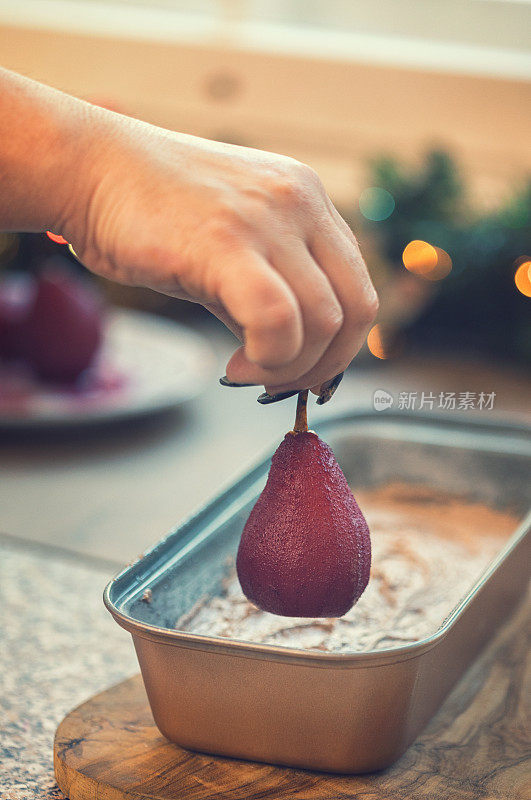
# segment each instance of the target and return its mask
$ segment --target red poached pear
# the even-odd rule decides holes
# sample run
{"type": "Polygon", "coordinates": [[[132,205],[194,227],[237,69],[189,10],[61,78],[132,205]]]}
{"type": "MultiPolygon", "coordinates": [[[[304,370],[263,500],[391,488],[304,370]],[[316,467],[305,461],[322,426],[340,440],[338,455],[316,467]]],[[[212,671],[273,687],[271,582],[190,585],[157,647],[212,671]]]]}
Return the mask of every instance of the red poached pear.
{"type": "Polygon", "coordinates": [[[23,336],[23,356],[43,379],[61,382],[73,382],[91,364],[102,342],[104,317],[102,301],[98,293],[85,281],[63,268],[63,259],[50,259],[38,280],[35,299],[24,325],[23,336]]]}
{"type": "Polygon", "coordinates": [[[294,430],[286,435],[273,457],[267,482],[244,527],[237,556],[237,572],[242,589],[247,598],[261,609],[278,615],[296,617],[338,617],[347,613],[357,601],[368,584],[371,561],[371,547],[368,525],[329,446],[312,431],[298,429],[297,423],[294,430]]]}

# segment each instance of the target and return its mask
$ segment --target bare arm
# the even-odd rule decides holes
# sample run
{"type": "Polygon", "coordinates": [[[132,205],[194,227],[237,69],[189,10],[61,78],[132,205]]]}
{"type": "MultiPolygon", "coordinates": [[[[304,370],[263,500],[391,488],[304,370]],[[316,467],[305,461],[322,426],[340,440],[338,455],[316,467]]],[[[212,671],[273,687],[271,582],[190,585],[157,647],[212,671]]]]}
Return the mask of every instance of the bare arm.
{"type": "Polygon", "coordinates": [[[88,269],[122,283],[143,286],[205,305],[231,328],[243,343],[226,366],[229,379],[237,383],[264,384],[270,393],[308,387],[318,392],[321,385],[346,368],[358,351],[377,309],[377,299],[355,239],[327,196],[317,175],[307,166],[286,157],[176,133],[96,107],[9,72],[0,69],[0,229],[26,231],[52,230],[65,236],[88,269]]]}

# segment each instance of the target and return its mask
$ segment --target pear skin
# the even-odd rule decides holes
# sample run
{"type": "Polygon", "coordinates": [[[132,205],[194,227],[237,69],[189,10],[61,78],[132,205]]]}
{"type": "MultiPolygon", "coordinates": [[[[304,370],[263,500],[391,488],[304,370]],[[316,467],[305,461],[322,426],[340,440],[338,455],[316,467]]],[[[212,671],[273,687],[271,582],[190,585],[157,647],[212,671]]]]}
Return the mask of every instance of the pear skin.
{"type": "Polygon", "coordinates": [[[74,382],[85,369],[91,365],[103,341],[104,317],[103,302],[95,288],[69,270],[69,262],[57,256],[47,261],[38,280],[34,302],[24,322],[21,337],[23,341],[23,357],[30,363],[41,378],[49,381],[69,383],[74,382]]]}
{"type": "Polygon", "coordinates": [[[251,602],[265,611],[282,616],[301,617],[340,617],[350,610],[366,588],[369,579],[371,556],[369,528],[330,447],[313,432],[296,430],[286,435],[273,457],[266,486],[251,512],[242,534],[237,557],[237,571],[242,590],[251,602]]]}

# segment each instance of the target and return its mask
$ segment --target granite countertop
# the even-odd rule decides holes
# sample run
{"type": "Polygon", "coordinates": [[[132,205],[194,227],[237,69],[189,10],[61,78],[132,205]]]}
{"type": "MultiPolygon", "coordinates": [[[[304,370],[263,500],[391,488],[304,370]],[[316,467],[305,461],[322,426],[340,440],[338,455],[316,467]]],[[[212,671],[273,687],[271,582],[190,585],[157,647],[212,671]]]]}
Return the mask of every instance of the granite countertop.
{"type": "Polygon", "coordinates": [[[0,771],[2,777],[1,800],[58,800],[64,797],[57,787],[53,776],[53,739],[56,727],[66,713],[95,693],[137,672],[138,667],[130,637],[117,627],[103,606],[101,595],[106,582],[116,570],[102,562],[64,555],[53,549],[25,545],[0,538],[0,597],[2,612],[0,618],[0,771]]]}
{"type": "MultiPolygon", "coordinates": [[[[0,721],[0,752],[1,800],[65,800],[56,785],[53,772],[53,740],[56,727],[65,715],[92,695],[139,671],[129,635],[116,626],[102,605],[101,592],[117,565],[49,547],[0,536],[0,721]]],[[[463,800],[507,797],[507,786],[512,786],[514,798],[526,798],[526,741],[522,734],[524,714],[527,609],[525,603],[468,671],[426,729],[392,770],[358,778],[359,786],[371,781],[385,789],[394,771],[404,791],[396,797],[449,798],[463,800]]],[[[369,796],[356,790],[344,797],[369,796]]]]}

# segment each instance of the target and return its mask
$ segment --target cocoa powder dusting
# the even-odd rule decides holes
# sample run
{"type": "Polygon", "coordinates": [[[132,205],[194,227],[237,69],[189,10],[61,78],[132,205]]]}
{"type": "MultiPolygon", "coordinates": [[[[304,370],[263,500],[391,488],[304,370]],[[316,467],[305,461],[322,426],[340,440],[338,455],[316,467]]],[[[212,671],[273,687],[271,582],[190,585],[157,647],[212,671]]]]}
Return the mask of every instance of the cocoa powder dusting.
{"type": "Polygon", "coordinates": [[[434,633],[499,551],[518,523],[518,516],[457,495],[447,494],[428,487],[396,483],[374,489],[355,489],[355,496],[369,524],[373,551],[371,580],[360,600],[345,616],[335,619],[305,619],[276,616],[257,609],[243,596],[233,565],[228,568],[220,596],[202,599],[176,623],[176,628],[198,634],[218,636],[259,643],[330,652],[362,652],[413,643],[434,633]]]}

